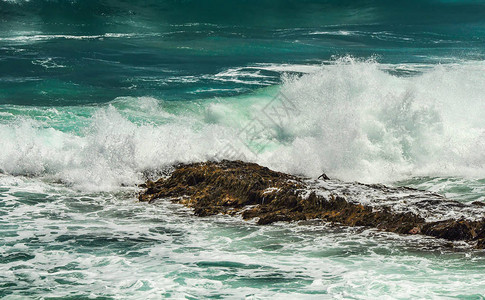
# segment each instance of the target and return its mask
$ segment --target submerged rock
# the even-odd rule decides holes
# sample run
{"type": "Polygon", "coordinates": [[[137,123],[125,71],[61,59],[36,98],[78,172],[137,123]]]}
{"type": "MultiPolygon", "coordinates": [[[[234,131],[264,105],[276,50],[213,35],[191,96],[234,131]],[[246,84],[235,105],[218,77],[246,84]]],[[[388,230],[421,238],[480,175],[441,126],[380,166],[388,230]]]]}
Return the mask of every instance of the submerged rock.
{"type": "Polygon", "coordinates": [[[178,165],[169,177],[160,179],[155,182],[149,181],[141,187],[147,188],[139,197],[139,201],[152,202],[157,199],[168,199],[194,209],[195,215],[204,216],[219,214],[241,214],[244,219],[257,218],[257,223],[262,225],[280,221],[295,221],[316,219],[348,226],[365,226],[402,234],[421,234],[456,241],[466,241],[481,249],[485,248],[485,209],[482,203],[465,204],[448,200],[437,194],[406,188],[392,188],[381,185],[368,185],[357,183],[345,183],[322,176],[323,180],[310,180],[274,171],[256,164],[237,161],[221,161],[178,165]]]}

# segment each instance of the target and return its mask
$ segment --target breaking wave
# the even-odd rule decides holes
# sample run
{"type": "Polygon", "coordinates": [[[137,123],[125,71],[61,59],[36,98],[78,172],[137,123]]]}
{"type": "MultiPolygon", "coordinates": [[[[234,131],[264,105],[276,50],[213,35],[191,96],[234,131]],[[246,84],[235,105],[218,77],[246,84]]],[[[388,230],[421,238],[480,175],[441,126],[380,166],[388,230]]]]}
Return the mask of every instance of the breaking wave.
{"type": "Polygon", "coordinates": [[[265,88],[248,95],[218,99],[194,101],[167,101],[146,97],[121,97],[104,106],[67,107],[47,109],[17,106],[0,106],[0,136],[2,136],[2,150],[0,154],[0,172],[16,175],[42,176],[67,183],[82,189],[95,190],[115,189],[122,185],[133,185],[142,181],[147,172],[155,172],[175,163],[228,158],[243,158],[282,171],[314,177],[324,172],[335,178],[368,182],[390,182],[416,176],[458,176],[485,178],[485,121],[483,117],[485,88],[485,62],[476,62],[420,67],[413,76],[399,76],[389,71],[397,66],[381,64],[373,60],[361,61],[350,58],[344,58],[317,68],[311,73],[300,76],[285,76],[281,85],[265,88]],[[267,110],[272,104],[287,101],[294,109],[281,116],[280,123],[274,122],[267,110]],[[248,129],[254,123],[264,129],[249,136],[248,129]]]}

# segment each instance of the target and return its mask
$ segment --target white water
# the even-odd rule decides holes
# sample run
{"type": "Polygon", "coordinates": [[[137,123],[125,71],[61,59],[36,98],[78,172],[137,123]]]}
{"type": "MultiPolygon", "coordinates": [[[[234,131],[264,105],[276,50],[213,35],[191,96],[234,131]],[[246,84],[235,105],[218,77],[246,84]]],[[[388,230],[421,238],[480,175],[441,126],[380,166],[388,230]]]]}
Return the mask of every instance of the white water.
{"type": "Polygon", "coordinates": [[[369,229],[334,227],[328,224],[307,224],[285,223],[262,227],[230,216],[193,217],[188,208],[165,201],[150,205],[135,201],[129,190],[118,194],[98,193],[92,194],[73,191],[61,185],[46,184],[34,179],[0,175],[0,213],[6,217],[2,222],[2,244],[0,248],[0,284],[11,284],[2,287],[4,292],[11,291],[15,294],[10,299],[25,297],[111,297],[118,299],[202,298],[211,297],[262,299],[280,297],[284,299],[343,299],[432,298],[461,297],[468,299],[482,299],[485,286],[483,279],[484,254],[465,247],[447,251],[441,240],[419,236],[401,236],[369,229]]]}
{"type": "Polygon", "coordinates": [[[189,102],[168,102],[147,97],[135,98],[120,98],[103,107],[42,109],[25,107],[0,107],[0,114],[9,117],[0,124],[0,136],[2,144],[0,155],[0,170],[7,174],[41,176],[71,184],[82,190],[113,190],[123,184],[132,185],[143,181],[143,171],[160,169],[176,162],[202,161],[215,158],[227,145],[238,149],[249,159],[278,170],[315,177],[325,171],[329,176],[345,180],[369,182],[389,182],[415,176],[459,176],[473,178],[485,178],[485,62],[476,62],[420,67],[419,74],[411,77],[399,77],[386,72],[393,67],[370,61],[357,61],[350,58],[344,58],[299,77],[286,77],[279,90],[298,109],[299,115],[293,114],[285,120],[282,128],[276,128],[261,111],[278,91],[273,87],[261,90],[249,96],[189,102]],[[272,130],[258,135],[258,143],[268,146],[259,153],[253,154],[238,137],[238,133],[256,117],[272,130]],[[71,128],[59,128],[65,119],[76,125],[71,128]]]}
{"type": "MultiPolygon", "coordinates": [[[[170,102],[148,97],[132,98],[121,97],[104,106],[49,107],[0,106],[0,172],[0,194],[1,238],[0,249],[0,291],[14,293],[11,298],[26,296],[59,297],[105,297],[137,299],[221,297],[257,299],[262,298],[342,299],[429,298],[483,298],[483,252],[470,250],[469,245],[457,243],[449,251],[442,240],[419,236],[402,236],[370,229],[334,227],[328,224],[302,224],[290,223],[259,226],[230,216],[194,217],[189,209],[164,201],[150,205],[136,201],[136,184],[143,182],[145,174],[158,171],[174,163],[214,159],[228,144],[239,150],[248,158],[274,169],[316,177],[323,171],[333,178],[373,182],[387,182],[415,176],[440,176],[427,179],[420,187],[437,192],[459,187],[449,194],[467,202],[485,199],[484,174],[484,121],[481,115],[484,110],[485,63],[472,63],[437,66],[396,66],[343,59],[332,64],[319,67],[299,78],[286,77],[282,86],[267,88],[245,96],[189,102],[170,102]],[[261,111],[280,90],[300,113],[289,114],[279,129],[261,111]],[[251,147],[266,146],[261,153],[253,154],[238,137],[238,133],[258,117],[267,129],[251,147]],[[414,77],[398,77],[387,71],[403,70],[414,77]]],[[[331,192],[345,189],[350,200],[371,205],[390,205],[397,211],[412,211],[432,220],[451,217],[483,217],[483,209],[456,211],[444,205],[419,210],[410,204],[420,196],[441,197],[402,189],[390,199],[383,190],[334,180],[313,183],[331,192]]],[[[258,76],[258,67],[229,70],[236,76],[258,76]]],[[[296,71],[303,69],[284,65],[285,70],[296,71]]]]}

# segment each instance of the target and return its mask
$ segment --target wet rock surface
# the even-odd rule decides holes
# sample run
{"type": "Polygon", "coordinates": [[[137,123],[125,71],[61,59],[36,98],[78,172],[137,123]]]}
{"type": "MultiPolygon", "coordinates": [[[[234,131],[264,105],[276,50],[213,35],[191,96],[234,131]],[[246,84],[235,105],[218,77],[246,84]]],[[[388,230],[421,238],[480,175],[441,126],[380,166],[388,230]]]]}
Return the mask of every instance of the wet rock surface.
{"type": "Polygon", "coordinates": [[[282,221],[296,221],[317,219],[346,226],[364,226],[401,234],[421,234],[446,239],[452,241],[467,241],[476,248],[485,249],[485,209],[482,203],[465,204],[449,200],[437,194],[406,188],[392,188],[382,185],[368,185],[357,183],[345,183],[324,177],[320,180],[310,180],[274,171],[256,164],[237,161],[223,161],[178,165],[170,175],[155,182],[149,181],[142,186],[146,190],[138,196],[140,201],[152,202],[158,199],[168,199],[192,208],[196,216],[208,216],[220,213],[234,215],[240,213],[245,220],[256,218],[258,224],[262,225],[282,221]]]}

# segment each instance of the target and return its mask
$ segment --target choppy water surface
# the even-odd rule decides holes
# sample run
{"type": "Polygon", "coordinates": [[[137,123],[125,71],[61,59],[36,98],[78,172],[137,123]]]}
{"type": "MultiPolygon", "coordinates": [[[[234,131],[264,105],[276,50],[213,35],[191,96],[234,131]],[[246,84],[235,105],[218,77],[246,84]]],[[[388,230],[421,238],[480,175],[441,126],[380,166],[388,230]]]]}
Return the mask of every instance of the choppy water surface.
{"type": "Polygon", "coordinates": [[[485,200],[485,51],[485,4],[481,1],[292,1],[101,1],[1,0],[0,13],[0,298],[115,298],[319,298],[368,299],[386,298],[477,299],[485,298],[485,255],[460,243],[452,251],[443,241],[415,236],[407,237],[359,228],[349,229],[314,223],[261,226],[226,216],[196,218],[185,208],[162,201],[152,205],[136,202],[137,185],[175,163],[240,157],[282,171],[315,179],[323,172],[338,180],[414,187],[467,203],[485,200]],[[267,111],[276,101],[285,101],[294,109],[278,118],[267,111]],[[261,124],[265,130],[255,137],[244,135],[248,125],[261,124]]]}
{"type": "Polygon", "coordinates": [[[446,250],[441,241],[413,236],[405,237],[363,229],[347,229],[320,224],[278,224],[270,226],[259,226],[230,217],[220,216],[205,218],[192,217],[187,209],[163,201],[153,205],[135,202],[131,190],[113,194],[81,194],[55,184],[40,183],[30,179],[2,176],[1,180],[2,196],[2,230],[1,267],[2,295],[29,296],[51,298],[85,297],[102,298],[157,298],[164,297],[193,298],[252,297],[259,298],[280,296],[360,298],[390,296],[400,298],[419,297],[458,297],[468,299],[480,299],[485,286],[483,279],[483,268],[485,257],[482,252],[475,252],[465,247],[461,250],[446,250]]]}

